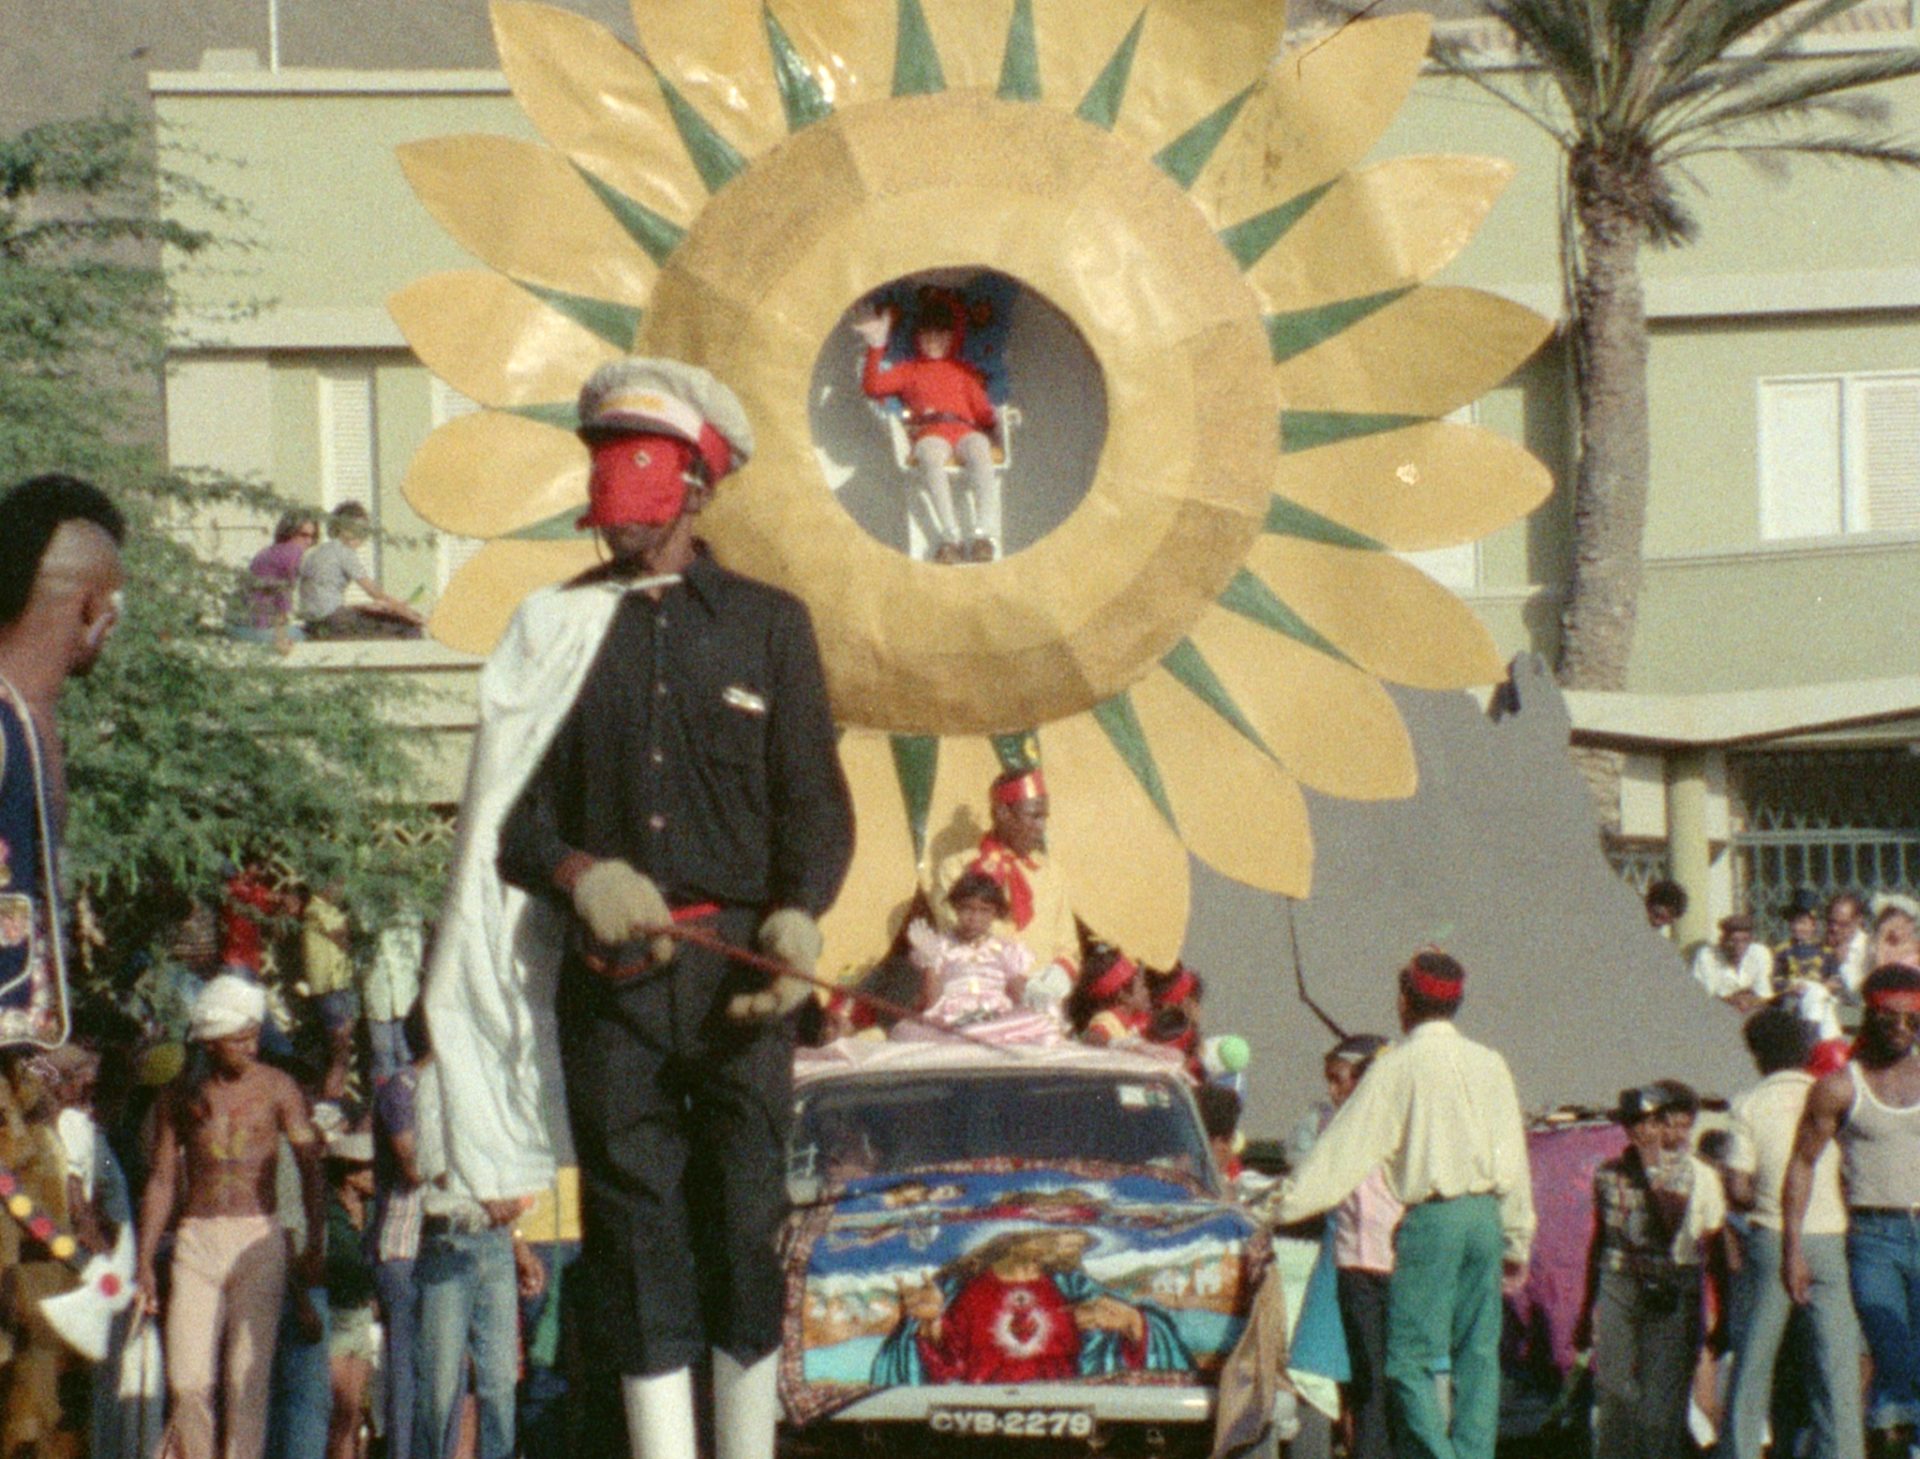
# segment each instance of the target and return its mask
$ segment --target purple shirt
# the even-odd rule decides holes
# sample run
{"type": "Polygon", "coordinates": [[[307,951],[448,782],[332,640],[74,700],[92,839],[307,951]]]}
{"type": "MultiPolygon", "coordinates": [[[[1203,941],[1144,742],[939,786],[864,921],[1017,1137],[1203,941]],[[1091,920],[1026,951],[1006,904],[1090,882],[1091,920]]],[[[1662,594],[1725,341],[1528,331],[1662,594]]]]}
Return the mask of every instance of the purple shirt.
{"type": "Polygon", "coordinates": [[[263,548],[251,560],[248,571],[252,580],[249,601],[252,624],[255,628],[272,629],[286,622],[291,615],[293,604],[293,591],[305,546],[297,537],[263,548]]]}

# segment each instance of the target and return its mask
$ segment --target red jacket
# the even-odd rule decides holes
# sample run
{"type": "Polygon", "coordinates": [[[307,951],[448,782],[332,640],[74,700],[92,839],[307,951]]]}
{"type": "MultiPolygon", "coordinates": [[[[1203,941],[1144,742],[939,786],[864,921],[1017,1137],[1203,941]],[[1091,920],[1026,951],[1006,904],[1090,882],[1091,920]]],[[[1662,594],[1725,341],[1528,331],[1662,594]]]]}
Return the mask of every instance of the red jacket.
{"type": "Polygon", "coordinates": [[[875,400],[898,396],[906,407],[908,436],[915,442],[934,434],[952,443],[973,431],[991,432],[997,416],[978,371],[958,358],[928,359],[916,356],[890,369],[882,369],[883,348],[868,349],[862,380],[863,393],[875,400]]]}

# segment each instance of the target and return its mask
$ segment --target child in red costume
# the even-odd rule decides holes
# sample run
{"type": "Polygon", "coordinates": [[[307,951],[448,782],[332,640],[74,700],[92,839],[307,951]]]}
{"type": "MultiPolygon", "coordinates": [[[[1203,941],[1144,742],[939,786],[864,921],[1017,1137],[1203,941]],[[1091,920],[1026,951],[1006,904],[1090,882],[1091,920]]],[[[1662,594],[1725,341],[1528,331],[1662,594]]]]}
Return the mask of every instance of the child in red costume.
{"type": "Polygon", "coordinates": [[[936,296],[924,302],[913,328],[913,357],[888,369],[882,365],[885,345],[894,321],[893,310],[875,311],[854,321],[853,328],[867,346],[862,378],[863,393],[876,400],[898,397],[904,406],[913,458],[943,538],[935,553],[936,562],[989,561],[995,555],[1000,529],[999,483],[994,469],[991,438],[999,422],[980,373],[958,356],[966,335],[963,314],[951,300],[936,296]],[[958,458],[972,494],[974,536],[966,544],[947,480],[948,464],[958,458]]]}

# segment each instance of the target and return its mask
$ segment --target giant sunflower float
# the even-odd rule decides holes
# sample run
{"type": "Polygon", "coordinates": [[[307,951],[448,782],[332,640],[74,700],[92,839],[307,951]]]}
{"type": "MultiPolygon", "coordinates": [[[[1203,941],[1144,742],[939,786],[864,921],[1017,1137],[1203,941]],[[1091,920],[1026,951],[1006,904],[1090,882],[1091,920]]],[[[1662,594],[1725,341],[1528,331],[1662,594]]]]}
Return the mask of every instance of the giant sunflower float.
{"type": "Polygon", "coordinates": [[[1425,16],[1359,21],[1277,56],[1283,8],[1267,0],[633,0],[639,50],[564,9],[498,0],[492,14],[505,77],[543,142],[474,135],[409,143],[399,154],[409,182],[437,220],[490,269],[430,276],[394,295],[391,311],[425,365],[487,409],[440,426],[408,472],[408,500],[436,527],[489,541],[452,581],[432,621],[442,641],[485,652],[523,595],[592,564],[596,546],[570,526],[585,499],[587,456],[571,434],[573,394],[597,364],[632,351],[701,362],[739,392],[759,435],[755,460],[720,492],[703,528],[724,563],[803,597],[816,620],[860,823],[855,869],[829,924],[827,967],[844,971],[879,949],[929,858],[975,836],[984,787],[1013,745],[1037,746],[1053,795],[1052,843],[1088,924],[1152,961],[1173,957],[1186,930],[1190,852],[1231,878],[1292,897],[1308,892],[1313,852],[1304,788],[1350,800],[1406,797],[1416,786],[1410,737],[1381,681],[1440,690],[1487,682],[1501,671],[1490,637],[1463,604],[1395,554],[1471,541],[1531,510],[1549,490],[1547,472],[1517,445],[1446,417],[1507,377],[1546,337],[1546,320],[1487,293],[1426,283],[1474,233],[1511,173],[1501,160],[1428,155],[1357,166],[1407,96],[1427,48],[1425,16]],[[1001,561],[957,568],[916,561],[862,530],[829,490],[809,411],[815,365],[856,302],[902,280],[983,268],[1016,280],[1068,319],[1100,377],[1106,417],[1084,494],[1053,530],[1001,561]]]}

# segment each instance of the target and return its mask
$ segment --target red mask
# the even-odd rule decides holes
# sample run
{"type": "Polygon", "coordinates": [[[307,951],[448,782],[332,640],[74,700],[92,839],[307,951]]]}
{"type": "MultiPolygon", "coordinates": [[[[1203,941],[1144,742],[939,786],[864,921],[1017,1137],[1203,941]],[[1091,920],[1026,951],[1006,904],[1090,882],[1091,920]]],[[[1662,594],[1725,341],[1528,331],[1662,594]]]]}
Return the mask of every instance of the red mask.
{"type": "Polygon", "coordinates": [[[617,437],[594,445],[589,483],[590,508],[575,524],[582,529],[628,525],[665,526],[673,522],[683,511],[687,495],[687,477],[696,449],[684,440],[664,435],[636,434],[617,437]]]}

